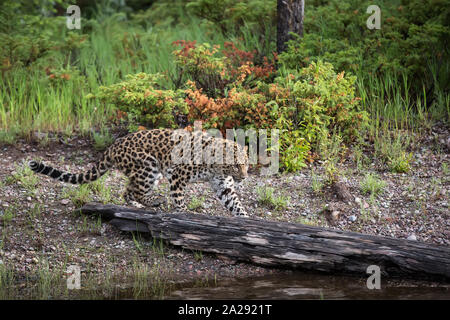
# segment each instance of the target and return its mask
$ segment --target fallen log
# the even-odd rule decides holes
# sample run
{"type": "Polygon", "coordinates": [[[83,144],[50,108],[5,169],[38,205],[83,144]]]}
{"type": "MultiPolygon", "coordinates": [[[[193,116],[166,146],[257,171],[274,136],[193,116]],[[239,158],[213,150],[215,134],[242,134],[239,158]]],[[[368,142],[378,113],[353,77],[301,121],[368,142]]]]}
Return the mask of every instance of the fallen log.
{"type": "Polygon", "coordinates": [[[255,263],[260,265],[276,267],[284,267],[338,274],[353,274],[367,276],[367,268],[371,265],[379,266],[383,276],[435,280],[450,282],[450,247],[419,242],[343,231],[292,223],[261,220],[250,218],[221,217],[187,213],[162,213],[120,206],[89,203],[78,210],[82,213],[99,215],[120,230],[129,231],[150,232],[152,237],[164,239],[173,245],[193,250],[198,250],[230,256],[237,260],[255,263]]]}

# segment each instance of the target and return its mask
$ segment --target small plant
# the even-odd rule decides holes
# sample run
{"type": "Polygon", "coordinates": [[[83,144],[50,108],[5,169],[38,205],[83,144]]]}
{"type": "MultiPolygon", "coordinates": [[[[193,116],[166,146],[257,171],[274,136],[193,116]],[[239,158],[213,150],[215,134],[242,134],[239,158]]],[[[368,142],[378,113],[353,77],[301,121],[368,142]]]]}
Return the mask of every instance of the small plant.
{"type": "Polygon", "coordinates": [[[5,183],[10,184],[12,183],[16,183],[20,185],[28,191],[33,192],[34,192],[39,181],[39,179],[37,175],[35,175],[33,171],[24,163],[21,165],[16,165],[15,171],[11,176],[11,177],[6,179],[5,183]]]}
{"type": "Polygon", "coordinates": [[[412,144],[412,138],[405,134],[395,131],[392,133],[387,128],[383,128],[381,132],[376,131],[374,144],[375,154],[380,157],[382,161],[386,163],[392,172],[401,173],[407,173],[410,169],[410,162],[412,158],[412,153],[407,153],[406,148],[412,144]]]}
{"type": "Polygon", "coordinates": [[[92,134],[94,141],[94,148],[98,151],[102,151],[109,147],[114,140],[108,129],[102,128],[100,132],[93,132],[92,134]]]}
{"type": "Polygon", "coordinates": [[[263,187],[258,187],[256,191],[257,191],[258,197],[258,202],[270,208],[272,208],[278,211],[286,208],[289,202],[289,197],[283,195],[275,196],[274,193],[274,188],[265,186],[263,187]]]}
{"type": "Polygon", "coordinates": [[[441,166],[442,172],[444,176],[448,176],[450,173],[449,167],[447,163],[445,162],[443,162],[441,166]]]}
{"type": "Polygon", "coordinates": [[[32,208],[28,211],[28,220],[29,224],[33,229],[35,222],[35,220],[40,218],[42,214],[42,210],[43,206],[41,204],[37,203],[38,204],[34,204],[32,208]]]}
{"type": "Polygon", "coordinates": [[[99,197],[101,202],[105,204],[110,203],[120,204],[120,200],[115,197],[113,197],[111,188],[106,185],[108,184],[105,183],[108,173],[107,173],[95,181],[92,182],[88,184],[88,188],[92,191],[93,194],[99,197]]]}
{"type": "Polygon", "coordinates": [[[205,197],[198,198],[195,196],[193,196],[191,200],[187,206],[189,210],[195,211],[203,207],[204,202],[205,198],[205,197]]]}
{"type": "Polygon", "coordinates": [[[14,220],[16,207],[14,206],[10,207],[7,207],[4,211],[2,215],[0,215],[0,221],[2,222],[3,226],[5,226],[12,221],[13,218],[14,220]]]}
{"type": "Polygon", "coordinates": [[[203,252],[201,251],[194,251],[194,259],[199,262],[202,261],[203,257],[203,252]]]}
{"type": "Polygon", "coordinates": [[[79,186],[74,188],[68,187],[63,190],[62,197],[64,198],[68,198],[72,202],[75,207],[80,207],[92,200],[91,190],[89,185],[87,184],[83,184],[79,186]]]}
{"type": "Polygon", "coordinates": [[[298,223],[311,226],[319,226],[323,224],[324,222],[321,216],[320,218],[316,216],[312,217],[307,217],[301,216],[296,219],[296,223],[298,223]]]}
{"type": "Polygon", "coordinates": [[[402,153],[389,157],[389,166],[391,171],[397,173],[406,173],[410,171],[411,167],[410,162],[412,158],[412,153],[407,153],[404,151],[400,152],[402,153]]]}
{"type": "Polygon", "coordinates": [[[15,287],[14,285],[15,281],[15,277],[14,270],[5,264],[1,263],[0,266],[0,299],[3,300],[10,299],[14,299],[15,297],[15,287]]]}
{"type": "Polygon", "coordinates": [[[101,230],[102,222],[100,217],[94,220],[83,214],[82,219],[82,223],[79,227],[78,230],[81,234],[90,235],[88,234],[95,235],[101,235],[101,230]]]}
{"type": "Polygon", "coordinates": [[[0,130],[0,144],[13,145],[17,138],[17,136],[15,132],[7,131],[0,130]]]}
{"type": "Polygon", "coordinates": [[[41,147],[45,147],[49,145],[50,142],[49,135],[48,133],[43,133],[39,138],[39,144],[41,147]]]}
{"type": "Polygon", "coordinates": [[[361,180],[360,187],[362,193],[366,194],[370,194],[371,197],[375,197],[383,192],[386,186],[386,182],[382,180],[374,173],[367,173],[362,181],[361,180]]]}
{"type": "Polygon", "coordinates": [[[322,178],[313,171],[312,170],[311,177],[311,185],[312,189],[315,194],[320,194],[322,191],[324,186],[324,182],[322,178]]]}
{"type": "Polygon", "coordinates": [[[341,154],[346,152],[346,147],[342,145],[343,140],[341,136],[337,134],[333,134],[330,138],[327,132],[328,131],[324,130],[319,141],[319,152],[321,157],[323,161],[323,165],[325,169],[326,182],[331,185],[337,181],[338,177],[337,166],[340,159],[341,154]]]}
{"type": "Polygon", "coordinates": [[[164,243],[163,239],[161,239],[157,240],[157,238],[153,238],[153,241],[152,248],[155,253],[161,256],[164,256],[164,243]]]}
{"type": "Polygon", "coordinates": [[[133,240],[133,242],[136,248],[139,252],[139,253],[143,253],[143,249],[140,241],[141,239],[139,233],[138,236],[138,240],[137,237],[135,235],[134,231],[132,234],[133,240]]]}

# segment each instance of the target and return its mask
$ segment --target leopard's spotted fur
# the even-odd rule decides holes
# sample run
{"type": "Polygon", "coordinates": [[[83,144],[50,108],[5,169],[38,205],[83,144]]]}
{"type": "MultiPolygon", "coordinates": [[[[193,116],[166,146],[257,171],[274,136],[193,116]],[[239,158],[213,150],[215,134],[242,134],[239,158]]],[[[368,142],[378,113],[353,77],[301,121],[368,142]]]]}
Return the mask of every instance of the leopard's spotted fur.
{"type": "MultiPolygon", "coordinates": [[[[51,177],[60,181],[81,184],[96,180],[110,169],[115,168],[119,170],[129,177],[129,183],[124,195],[126,201],[133,204],[137,202],[145,206],[151,206],[150,191],[157,186],[159,180],[164,176],[168,179],[170,187],[170,195],[177,209],[182,210],[186,209],[184,201],[184,190],[188,183],[198,181],[208,181],[223,205],[235,215],[243,216],[247,215],[234,191],[234,180],[241,180],[247,177],[248,159],[246,152],[240,145],[230,140],[212,137],[200,131],[190,134],[188,139],[173,135],[174,131],[167,129],[156,129],[152,130],[135,132],[118,139],[104,152],[102,157],[89,171],[79,174],[66,173],[36,161],[30,161],[29,166],[34,171],[51,177]],[[210,150],[221,150],[213,147],[223,148],[223,164],[213,163],[206,163],[201,157],[204,153],[198,151],[194,146],[202,146],[201,151],[213,146],[210,150]],[[189,163],[177,163],[172,158],[172,151],[183,149],[189,140],[193,156],[189,163]],[[225,161],[226,150],[229,150],[233,148],[233,164],[225,161]]],[[[178,155],[183,155],[182,150],[178,155]]]]}

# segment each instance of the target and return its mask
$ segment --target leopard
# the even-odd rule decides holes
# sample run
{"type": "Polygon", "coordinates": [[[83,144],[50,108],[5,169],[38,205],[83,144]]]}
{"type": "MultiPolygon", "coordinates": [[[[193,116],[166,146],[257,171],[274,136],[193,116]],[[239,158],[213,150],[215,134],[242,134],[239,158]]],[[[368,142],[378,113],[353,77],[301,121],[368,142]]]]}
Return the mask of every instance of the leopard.
{"type": "Polygon", "coordinates": [[[248,148],[233,140],[211,135],[201,130],[190,132],[180,129],[152,129],[137,131],[116,139],[101,155],[91,168],[81,173],[72,173],[57,169],[40,161],[32,160],[28,162],[29,167],[36,173],[48,176],[58,181],[74,184],[83,184],[95,181],[104,175],[107,171],[115,169],[129,178],[123,197],[126,203],[139,207],[153,207],[152,195],[162,178],[166,178],[169,186],[169,197],[176,211],[187,211],[185,200],[185,191],[188,184],[198,182],[208,182],[220,202],[235,216],[245,217],[249,216],[236,193],[235,185],[248,177],[249,159],[247,153],[248,148]],[[229,157],[224,160],[224,153],[229,157]]]}

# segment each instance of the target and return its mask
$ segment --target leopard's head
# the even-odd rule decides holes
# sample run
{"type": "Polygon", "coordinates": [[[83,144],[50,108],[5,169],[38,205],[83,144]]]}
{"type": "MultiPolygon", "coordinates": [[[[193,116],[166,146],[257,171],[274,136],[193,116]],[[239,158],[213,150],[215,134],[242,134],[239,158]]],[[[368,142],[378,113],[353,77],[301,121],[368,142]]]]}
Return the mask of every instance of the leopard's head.
{"type": "Polygon", "coordinates": [[[239,182],[247,178],[248,176],[249,161],[247,152],[248,150],[247,145],[243,148],[240,146],[236,144],[235,149],[234,155],[235,159],[234,164],[230,166],[230,171],[228,174],[232,176],[235,181],[239,182]]]}

